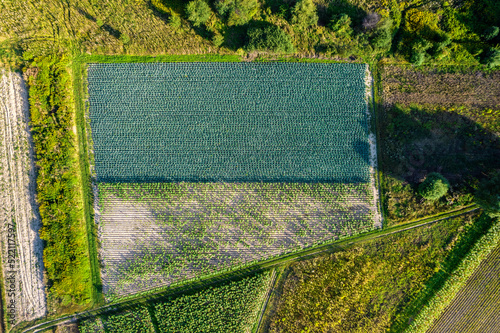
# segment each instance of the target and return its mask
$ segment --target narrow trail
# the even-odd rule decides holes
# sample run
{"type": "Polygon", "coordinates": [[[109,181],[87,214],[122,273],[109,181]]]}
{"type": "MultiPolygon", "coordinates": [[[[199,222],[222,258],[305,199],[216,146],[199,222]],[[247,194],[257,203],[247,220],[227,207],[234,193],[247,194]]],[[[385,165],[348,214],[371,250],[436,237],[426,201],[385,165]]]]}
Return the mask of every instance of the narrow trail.
{"type": "Polygon", "coordinates": [[[0,201],[4,209],[0,212],[2,249],[2,262],[5,290],[9,291],[5,300],[10,304],[14,304],[12,322],[31,320],[44,316],[46,312],[46,301],[43,280],[43,245],[38,235],[40,220],[35,198],[36,188],[36,178],[34,166],[34,157],[28,125],[29,119],[29,108],[27,92],[24,82],[20,74],[2,71],[0,75],[0,134],[2,138],[0,150],[0,201]]]}

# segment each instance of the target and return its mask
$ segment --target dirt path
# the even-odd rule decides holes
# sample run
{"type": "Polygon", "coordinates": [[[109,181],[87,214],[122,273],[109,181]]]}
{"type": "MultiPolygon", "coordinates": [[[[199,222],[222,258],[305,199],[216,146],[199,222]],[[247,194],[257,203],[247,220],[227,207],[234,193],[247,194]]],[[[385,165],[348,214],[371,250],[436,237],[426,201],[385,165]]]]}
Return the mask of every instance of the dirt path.
{"type": "Polygon", "coordinates": [[[35,200],[36,186],[36,177],[34,167],[34,159],[30,133],[28,128],[29,116],[28,96],[25,84],[20,74],[3,71],[0,75],[0,203],[0,218],[2,250],[2,264],[7,307],[7,319],[10,324],[34,319],[46,315],[46,300],[43,281],[43,244],[39,237],[40,220],[37,205],[35,200]]]}

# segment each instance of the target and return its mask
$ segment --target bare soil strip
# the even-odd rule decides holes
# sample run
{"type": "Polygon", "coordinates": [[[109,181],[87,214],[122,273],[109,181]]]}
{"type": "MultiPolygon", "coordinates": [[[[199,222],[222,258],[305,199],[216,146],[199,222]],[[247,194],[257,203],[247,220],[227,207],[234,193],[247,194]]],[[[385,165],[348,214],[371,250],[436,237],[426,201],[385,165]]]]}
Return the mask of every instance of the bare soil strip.
{"type": "Polygon", "coordinates": [[[43,244],[39,237],[40,219],[35,198],[36,192],[36,178],[34,166],[34,156],[28,124],[29,120],[29,106],[26,86],[20,74],[4,71],[0,73],[0,203],[0,224],[1,230],[0,237],[2,245],[2,265],[6,298],[7,312],[7,319],[11,324],[23,321],[27,321],[44,316],[47,312],[46,301],[43,279],[43,244]]]}
{"type": "Polygon", "coordinates": [[[438,105],[445,106],[462,105],[474,108],[492,108],[496,109],[500,108],[500,85],[498,85],[500,78],[500,72],[495,72],[487,74],[479,71],[471,71],[463,73],[441,73],[437,70],[426,72],[403,68],[396,66],[385,66],[382,72],[384,102],[391,105],[396,103],[407,105],[413,103],[438,105]]]}

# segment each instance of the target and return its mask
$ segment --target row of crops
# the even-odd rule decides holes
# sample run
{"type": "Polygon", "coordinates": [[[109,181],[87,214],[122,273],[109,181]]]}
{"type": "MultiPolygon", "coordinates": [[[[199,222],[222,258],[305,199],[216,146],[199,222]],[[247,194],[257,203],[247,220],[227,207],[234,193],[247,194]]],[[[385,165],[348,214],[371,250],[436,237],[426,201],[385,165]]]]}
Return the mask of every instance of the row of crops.
{"type": "Polygon", "coordinates": [[[218,181],[365,182],[369,180],[369,167],[368,116],[366,112],[365,85],[366,66],[358,64],[239,63],[159,63],[135,64],[90,64],[88,70],[89,107],[97,180],[104,182],[218,181]]]}
{"type": "Polygon", "coordinates": [[[372,188],[370,184],[290,183],[180,183],[99,183],[99,195],[100,215],[97,221],[100,228],[101,249],[104,264],[103,279],[106,292],[121,295],[227,269],[239,265],[270,258],[278,255],[373,229],[374,213],[372,188]]]}
{"type": "Polygon", "coordinates": [[[268,271],[238,280],[229,282],[218,286],[209,287],[202,290],[139,306],[119,312],[86,319],[79,322],[79,329],[81,333],[137,333],[172,332],[184,333],[211,332],[250,332],[269,286],[271,275],[268,271]]]}

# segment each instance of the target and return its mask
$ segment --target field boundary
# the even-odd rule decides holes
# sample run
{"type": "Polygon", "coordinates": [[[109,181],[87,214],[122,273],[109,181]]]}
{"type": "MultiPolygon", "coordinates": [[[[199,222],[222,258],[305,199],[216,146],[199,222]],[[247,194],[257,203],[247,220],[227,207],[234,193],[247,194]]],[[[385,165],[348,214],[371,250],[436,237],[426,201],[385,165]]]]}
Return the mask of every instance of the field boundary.
{"type": "Polygon", "coordinates": [[[425,218],[386,228],[373,231],[325,244],[318,247],[305,249],[299,252],[289,253],[277,258],[273,258],[269,259],[265,262],[254,263],[245,267],[240,267],[236,270],[229,272],[223,272],[169,286],[156,288],[147,292],[140,293],[127,297],[123,298],[119,301],[97,308],[55,319],[44,321],[27,328],[17,327],[11,332],[34,332],[54,326],[58,324],[70,322],[103,314],[109,311],[116,311],[121,308],[126,308],[138,304],[161,299],[165,297],[176,295],[187,291],[200,289],[208,286],[243,277],[249,274],[297,261],[312,258],[325,253],[331,253],[343,250],[353,245],[362,243],[388,235],[407,230],[420,227],[469,213],[481,209],[476,205],[470,205],[468,207],[440,214],[437,219],[435,217],[425,218]]]}
{"type": "Polygon", "coordinates": [[[101,289],[101,281],[100,266],[97,251],[97,238],[96,229],[94,224],[93,211],[93,205],[94,199],[92,189],[90,174],[90,166],[85,118],[84,91],[82,63],[74,58],[71,67],[72,70],[74,95],[75,101],[75,112],[76,132],[78,143],[78,155],[80,164],[81,180],[83,199],[84,215],[87,233],[87,238],[92,279],[92,302],[97,305],[103,304],[104,300],[101,289]]]}

